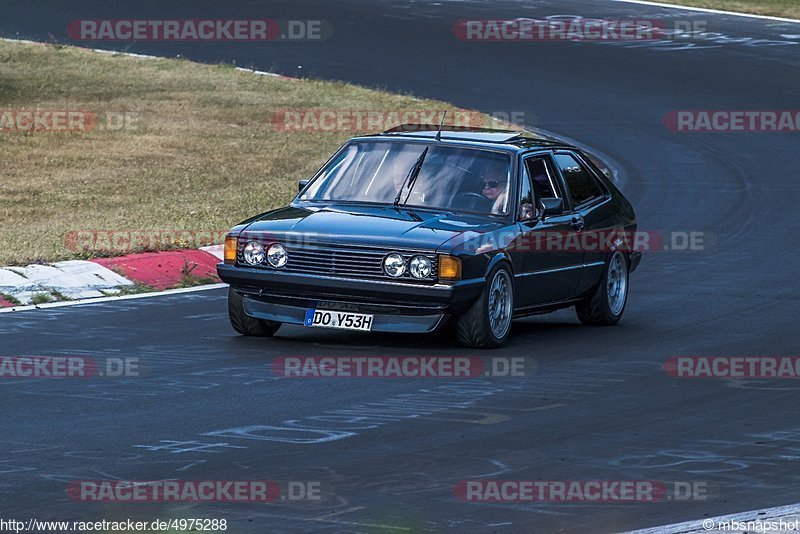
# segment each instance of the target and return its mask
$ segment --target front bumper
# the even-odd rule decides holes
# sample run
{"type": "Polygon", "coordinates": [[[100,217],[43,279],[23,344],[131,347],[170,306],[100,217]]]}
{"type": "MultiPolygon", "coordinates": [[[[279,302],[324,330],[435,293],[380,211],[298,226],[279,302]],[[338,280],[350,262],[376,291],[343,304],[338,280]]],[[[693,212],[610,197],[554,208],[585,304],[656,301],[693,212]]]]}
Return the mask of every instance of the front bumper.
{"type": "MultiPolygon", "coordinates": [[[[309,308],[328,310],[357,311],[336,302],[323,302],[315,306],[293,306],[266,301],[244,294],[244,312],[249,316],[288,324],[305,325],[304,321],[309,308]]],[[[419,315],[376,313],[373,317],[371,332],[424,333],[431,332],[438,328],[446,319],[447,315],[442,313],[419,315]]],[[[358,313],[364,313],[359,308],[358,313]]]]}
{"type": "Polygon", "coordinates": [[[291,324],[304,325],[306,313],[309,308],[364,313],[374,315],[372,331],[417,333],[431,332],[440,326],[448,316],[460,313],[467,309],[482,292],[485,280],[481,278],[448,284],[439,283],[426,285],[374,280],[361,280],[281,272],[222,264],[217,265],[219,277],[244,297],[245,312],[252,317],[291,324]]]}

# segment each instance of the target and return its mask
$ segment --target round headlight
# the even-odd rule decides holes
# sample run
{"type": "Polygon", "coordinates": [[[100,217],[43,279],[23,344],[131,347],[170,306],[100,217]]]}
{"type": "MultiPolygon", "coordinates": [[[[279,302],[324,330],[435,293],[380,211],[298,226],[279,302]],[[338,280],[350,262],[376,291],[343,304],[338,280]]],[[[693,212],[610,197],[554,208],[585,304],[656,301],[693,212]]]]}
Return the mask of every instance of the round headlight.
{"type": "Polygon", "coordinates": [[[383,269],[386,274],[392,277],[399,277],[403,275],[406,269],[406,264],[404,258],[400,254],[394,253],[386,256],[383,262],[383,269]]]}
{"type": "Polygon", "coordinates": [[[251,241],[246,244],[243,251],[243,258],[246,263],[252,265],[258,265],[264,262],[265,258],[265,251],[263,245],[255,241],[251,241]]]}
{"type": "Polygon", "coordinates": [[[277,243],[270,246],[267,252],[267,259],[269,263],[272,267],[278,268],[282,267],[287,264],[288,258],[288,254],[284,246],[277,243]]]}
{"type": "Polygon", "coordinates": [[[421,279],[430,277],[432,270],[432,263],[428,257],[419,255],[412,258],[410,262],[410,268],[409,270],[412,277],[421,279]]]}

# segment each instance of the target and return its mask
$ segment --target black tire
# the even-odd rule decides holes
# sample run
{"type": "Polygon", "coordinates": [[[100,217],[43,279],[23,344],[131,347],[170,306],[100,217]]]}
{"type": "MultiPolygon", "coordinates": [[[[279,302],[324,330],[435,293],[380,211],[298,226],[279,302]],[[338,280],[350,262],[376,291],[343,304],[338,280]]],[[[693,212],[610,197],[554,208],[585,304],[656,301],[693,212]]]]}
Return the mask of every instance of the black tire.
{"type": "Polygon", "coordinates": [[[511,327],[511,318],[508,319],[508,324],[504,334],[498,337],[492,329],[489,316],[490,289],[493,285],[496,277],[506,275],[510,297],[510,313],[512,317],[514,308],[513,277],[509,268],[506,264],[499,264],[490,272],[485,286],[481,295],[466,312],[457,318],[456,329],[457,340],[464,346],[476,348],[497,348],[503,345],[510,335],[511,327]]]}
{"type": "Polygon", "coordinates": [[[229,288],[228,301],[228,312],[231,325],[235,331],[242,335],[246,336],[269,337],[273,336],[283,323],[253,318],[247,315],[244,310],[243,297],[231,288],[229,288]]]}
{"type": "Polygon", "coordinates": [[[609,259],[604,268],[600,284],[592,296],[582,301],[575,306],[577,316],[582,324],[596,326],[611,326],[617,324],[622,317],[626,306],[629,287],[629,262],[627,257],[622,251],[615,251],[609,259]],[[624,270],[625,284],[621,307],[615,312],[610,303],[609,296],[609,270],[614,259],[619,259],[624,270]]]}
{"type": "Polygon", "coordinates": [[[458,317],[454,316],[449,316],[439,327],[436,332],[440,335],[446,338],[451,339],[457,336],[457,327],[458,317]]]}

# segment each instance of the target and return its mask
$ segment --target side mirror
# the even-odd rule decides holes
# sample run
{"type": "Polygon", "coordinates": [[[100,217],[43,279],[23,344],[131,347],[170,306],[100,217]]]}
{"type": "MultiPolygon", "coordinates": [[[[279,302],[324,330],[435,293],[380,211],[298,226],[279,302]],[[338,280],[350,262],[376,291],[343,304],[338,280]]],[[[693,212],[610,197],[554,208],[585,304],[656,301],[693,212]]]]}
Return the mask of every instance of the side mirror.
{"type": "Polygon", "coordinates": [[[310,181],[309,179],[300,179],[298,183],[298,192],[301,192],[307,185],[310,181]]]}
{"type": "Polygon", "coordinates": [[[564,210],[564,204],[563,199],[559,198],[541,198],[541,214],[542,218],[549,216],[562,214],[564,210]]]}

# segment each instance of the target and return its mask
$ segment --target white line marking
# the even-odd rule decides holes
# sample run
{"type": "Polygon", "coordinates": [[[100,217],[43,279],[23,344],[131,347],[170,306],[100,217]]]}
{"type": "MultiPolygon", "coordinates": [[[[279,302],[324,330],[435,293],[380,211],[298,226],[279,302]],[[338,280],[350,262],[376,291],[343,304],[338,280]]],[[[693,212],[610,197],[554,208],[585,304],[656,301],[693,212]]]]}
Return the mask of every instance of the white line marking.
{"type": "Polygon", "coordinates": [[[121,52],[113,50],[99,49],[89,49],[95,52],[111,55],[119,55],[136,58],[152,60],[153,59],[169,59],[169,58],[150,55],[141,54],[126,52],[121,52]]]}
{"type": "Polygon", "coordinates": [[[741,522],[752,521],[777,521],[779,518],[796,517],[800,514],[800,503],[783,506],[736,513],[720,516],[644,529],[634,531],[630,531],[624,534],[691,534],[705,532],[721,532],[715,528],[722,521],[737,521],[741,522]],[[714,521],[714,526],[710,529],[703,527],[703,521],[714,521]]]}
{"type": "Polygon", "coordinates": [[[294,78],[276,73],[269,72],[239,67],[236,67],[235,70],[243,72],[251,73],[255,75],[262,76],[268,76],[285,78],[294,79],[294,78]]]}
{"type": "Polygon", "coordinates": [[[327,513],[322,516],[317,517],[311,519],[318,520],[324,520],[331,517],[360,510],[365,509],[365,506],[357,506],[348,509],[342,510],[338,512],[327,513]]]}
{"type": "Polygon", "coordinates": [[[225,283],[207,285],[187,288],[173,289],[163,291],[128,295],[96,298],[72,301],[56,302],[27,306],[20,306],[5,308],[0,308],[0,314],[6,313],[39,309],[56,308],[77,305],[88,305],[107,302],[112,302],[124,300],[130,300],[168,295],[178,294],[217,289],[228,287],[225,283]]]}
{"type": "Polygon", "coordinates": [[[637,4],[653,6],[666,8],[679,9],[709,13],[724,15],[744,17],[792,23],[800,23],[800,19],[795,19],[745,13],[688,6],[641,0],[610,0],[616,2],[637,4]]]}
{"type": "Polygon", "coordinates": [[[22,39],[4,38],[0,38],[0,41],[28,44],[32,44],[44,46],[46,45],[46,43],[37,41],[26,40],[22,39]]]}

